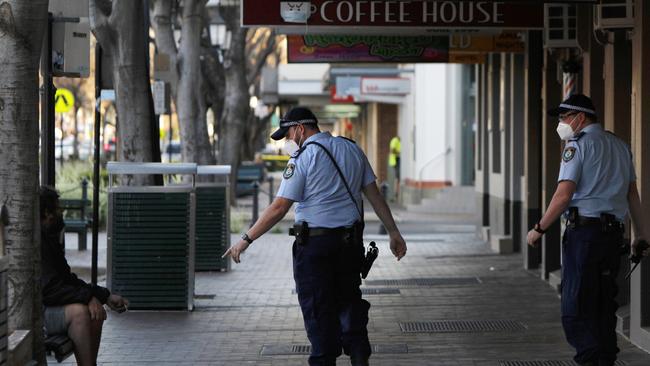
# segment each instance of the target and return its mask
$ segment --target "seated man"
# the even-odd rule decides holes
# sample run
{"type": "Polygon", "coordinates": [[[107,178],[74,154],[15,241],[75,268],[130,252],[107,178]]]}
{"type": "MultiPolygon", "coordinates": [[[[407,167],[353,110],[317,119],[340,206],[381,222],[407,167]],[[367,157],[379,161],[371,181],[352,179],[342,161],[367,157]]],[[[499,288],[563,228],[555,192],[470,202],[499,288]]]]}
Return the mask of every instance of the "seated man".
{"type": "Polygon", "coordinates": [[[67,334],[71,339],[75,347],[75,355],[78,365],[85,366],[95,366],[99,348],[103,322],[107,316],[103,304],[107,304],[112,309],[119,312],[125,311],[128,304],[126,299],[118,295],[110,293],[108,289],[99,286],[88,284],[73,274],[65,258],[65,250],[62,239],[64,226],[62,211],[59,205],[59,195],[55,190],[49,187],[41,187],[40,192],[41,243],[42,265],[41,283],[44,311],[44,319],[45,329],[48,335],[67,334]]]}

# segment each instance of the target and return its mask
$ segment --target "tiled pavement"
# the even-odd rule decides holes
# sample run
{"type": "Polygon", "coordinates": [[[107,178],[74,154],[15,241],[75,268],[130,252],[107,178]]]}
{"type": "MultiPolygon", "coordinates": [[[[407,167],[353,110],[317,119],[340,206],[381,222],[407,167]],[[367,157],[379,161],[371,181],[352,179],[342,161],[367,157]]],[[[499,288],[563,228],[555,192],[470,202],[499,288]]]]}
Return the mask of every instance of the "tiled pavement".
{"type": "MultiPolygon", "coordinates": [[[[380,246],[380,254],[368,280],[423,278],[479,278],[472,284],[413,286],[364,286],[399,288],[400,294],[364,295],[371,303],[369,331],[372,344],[406,346],[409,353],[376,353],[371,358],[371,365],[499,366],[499,361],[516,360],[570,360],[573,351],[564,342],[559,319],[559,300],[551,288],[534,273],[523,270],[520,255],[497,256],[493,254],[474,236],[472,227],[429,224],[427,231],[435,234],[415,234],[407,237],[408,255],[398,263],[390,256],[385,237],[369,235],[380,246]],[[524,324],[526,328],[520,331],[481,333],[401,333],[399,322],[437,320],[514,320],[524,324]]],[[[295,293],[291,270],[291,254],[289,236],[271,233],[253,244],[243,257],[243,262],[228,273],[197,273],[196,295],[214,295],[213,299],[197,299],[195,312],[130,312],[120,315],[111,312],[106,324],[100,352],[99,365],[306,365],[306,355],[265,356],[260,354],[263,345],[308,345],[295,293]]],[[[631,366],[650,365],[650,356],[620,338],[621,359],[631,366]]],[[[350,364],[348,358],[341,356],[338,365],[350,364]]],[[[65,363],[74,363],[72,356],[65,363]]]]}

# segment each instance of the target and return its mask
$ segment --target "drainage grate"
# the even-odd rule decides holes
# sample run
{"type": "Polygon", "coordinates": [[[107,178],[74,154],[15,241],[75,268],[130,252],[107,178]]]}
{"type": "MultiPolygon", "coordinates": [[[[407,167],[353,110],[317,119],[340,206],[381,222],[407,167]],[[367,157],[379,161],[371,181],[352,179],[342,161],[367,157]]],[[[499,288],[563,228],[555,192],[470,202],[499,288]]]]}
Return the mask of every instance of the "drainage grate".
{"type": "MultiPolygon", "coordinates": [[[[260,354],[268,356],[281,355],[309,355],[311,352],[311,345],[263,345],[260,354]]],[[[380,344],[372,345],[373,353],[382,354],[401,354],[408,353],[408,346],[405,344],[401,344],[380,344]]]]}
{"type": "Polygon", "coordinates": [[[311,350],[311,346],[307,345],[292,345],[291,352],[293,354],[310,354],[311,350]]]}
{"type": "Polygon", "coordinates": [[[482,283],[477,277],[454,277],[446,278],[440,277],[438,278],[424,278],[402,279],[369,280],[363,282],[364,284],[370,286],[434,286],[457,285],[469,285],[482,283]]]}
{"type": "Polygon", "coordinates": [[[492,332],[521,331],[528,329],[523,323],[509,320],[481,320],[477,321],[465,320],[442,320],[444,321],[420,322],[411,322],[399,323],[401,329],[403,333],[469,333],[492,332]]]}
{"type": "MultiPolygon", "coordinates": [[[[395,288],[361,288],[361,293],[364,295],[374,295],[393,294],[401,294],[400,290],[395,288]]],[[[292,294],[296,294],[296,289],[292,289],[292,294]]]]}
{"type": "Polygon", "coordinates": [[[215,299],[216,295],[212,294],[195,294],[194,297],[194,299],[203,300],[201,299],[210,300],[215,299]]]}
{"type": "MultiPolygon", "coordinates": [[[[499,361],[499,366],[577,366],[580,365],[573,361],[547,360],[528,360],[524,361],[518,360],[516,361],[499,361]]],[[[617,360],[614,365],[617,366],[627,366],[627,363],[625,361],[617,360]]]]}

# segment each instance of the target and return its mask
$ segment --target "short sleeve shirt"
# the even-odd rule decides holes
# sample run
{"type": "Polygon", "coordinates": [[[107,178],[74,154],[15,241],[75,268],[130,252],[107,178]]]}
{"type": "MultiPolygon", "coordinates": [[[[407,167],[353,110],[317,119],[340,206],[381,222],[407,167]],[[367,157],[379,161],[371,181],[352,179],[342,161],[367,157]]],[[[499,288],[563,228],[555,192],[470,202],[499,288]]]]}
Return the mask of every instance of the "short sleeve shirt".
{"type": "Polygon", "coordinates": [[[348,183],[355,201],[352,200],[342,180],[332,162],[322,148],[316,145],[309,145],[298,155],[291,158],[285,169],[277,196],[297,202],[295,212],[296,222],[307,222],[310,227],[318,227],[329,228],[350,226],[360,219],[358,208],[362,210],[362,202],[361,191],[363,187],[375,182],[376,178],[374,172],[362,150],[354,143],[348,140],[333,136],[328,132],[323,132],[312,136],[305,141],[305,145],[312,141],[322,144],[333,156],[340,168],[348,183]]]}
{"type": "Polygon", "coordinates": [[[629,146],[612,134],[604,130],[600,124],[591,124],[583,129],[580,135],[568,141],[562,153],[562,159],[558,182],[568,180],[576,183],[576,190],[570,203],[570,207],[577,207],[580,215],[590,217],[599,217],[601,213],[613,214],[620,220],[624,219],[628,212],[628,205],[627,196],[630,184],[636,180],[636,176],[629,146]]]}

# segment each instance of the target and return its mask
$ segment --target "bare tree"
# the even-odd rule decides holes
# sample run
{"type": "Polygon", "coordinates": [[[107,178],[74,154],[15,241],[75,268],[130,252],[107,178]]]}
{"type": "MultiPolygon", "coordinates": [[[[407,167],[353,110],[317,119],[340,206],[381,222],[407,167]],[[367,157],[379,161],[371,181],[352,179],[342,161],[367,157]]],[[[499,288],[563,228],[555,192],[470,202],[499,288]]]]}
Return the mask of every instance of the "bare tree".
{"type": "MultiPolygon", "coordinates": [[[[157,141],[158,136],[152,136],[151,124],[153,120],[151,108],[152,98],[148,70],[146,52],[148,44],[144,26],[144,5],[142,1],[132,0],[90,0],[90,21],[92,30],[100,45],[112,55],[113,76],[119,122],[118,134],[119,154],[119,161],[142,162],[148,162],[153,160],[153,141],[157,141]]],[[[128,184],[153,184],[153,177],[138,176],[129,178],[128,184]]]]}
{"type": "Polygon", "coordinates": [[[160,52],[168,55],[172,72],[171,93],[176,106],[180,126],[183,161],[201,164],[214,164],[215,160],[213,155],[208,133],[206,116],[207,106],[203,91],[201,65],[201,35],[204,28],[203,18],[205,11],[206,0],[185,0],[180,8],[176,0],[156,0],[154,4],[152,24],[156,34],[156,44],[160,52]],[[174,9],[178,9],[180,17],[181,33],[180,45],[178,48],[173,31],[174,9]]]}
{"type": "Polygon", "coordinates": [[[45,362],[42,331],[40,282],[40,221],[38,199],[39,159],[38,155],[39,137],[38,107],[39,101],[38,69],[44,31],[47,24],[47,0],[22,1],[18,0],[4,0],[0,4],[0,62],[2,69],[0,76],[0,202],[8,207],[9,223],[6,229],[6,254],[10,256],[9,281],[9,328],[32,330],[34,358],[41,363],[45,362]]]}

